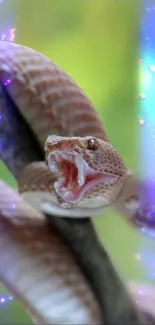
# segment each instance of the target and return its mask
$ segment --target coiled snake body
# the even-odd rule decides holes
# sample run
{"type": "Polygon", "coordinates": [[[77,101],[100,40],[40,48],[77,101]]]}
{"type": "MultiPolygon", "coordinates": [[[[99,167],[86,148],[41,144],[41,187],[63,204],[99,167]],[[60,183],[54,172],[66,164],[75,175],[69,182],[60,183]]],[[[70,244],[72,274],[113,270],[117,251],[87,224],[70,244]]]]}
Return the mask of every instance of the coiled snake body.
{"type": "MultiPolygon", "coordinates": [[[[46,57],[35,51],[20,45],[0,41],[0,71],[2,123],[1,128],[1,158],[17,179],[20,191],[26,200],[44,213],[57,216],[75,218],[74,224],[67,219],[64,221],[57,217],[51,220],[63,234],[63,225],[69,225],[68,241],[72,241],[78,229],[80,233],[79,238],[84,239],[83,234],[85,228],[93,233],[92,225],[87,217],[100,213],[104,207],[113,204],[119,209],[129,215],[130,209],[126,208],[125,201],[129,198],[132,204],[138,201],[133,194],[133,188],[137,190],[135,184],[126,190],[126,185],[131,174],[116,151],[109,142],[105,133],[101,122],[92,104],[83,92],[66,73],[46,57]],[[37,162],[44,159],[44,143],[45,145],[47,166],[42,162],[37,162]],[[85,218],[79,224],[79,217],[85,218]]],[[[101,315],[85,280],[79,280],[82,284],[74,301],[73,297],[73,289],[78,288],[78,271],[73,267],[76,263],[70,259],[70,271],[67,267],[65,257],[70,256],[68,251],[61,251],[61,247],[66,246],[55,238],[55,234],[49,240],[47,225],[43,216],[24,203],[21,198],[9,190],[1,182],[1,202],[0,207],[3,229],[5,223],[3,218],[10,214],[13,219],[9,225],[9,234],[15,243],[12,254],[8,245],[8,257],[11,253],[15,269],[14,276],[10,273],[4,276],[1,268],[1,274],[4,283],[9,283],[8,287],[12,289],[14,281],[20,278],[17,294],[38,322],[51,322],[51,318],[54,323],[73,323],[73,318],[79,317],[75,320],[79,323],[101,322],[101,315]],[[50,292],[51,296],[47,294],[44,302],[32,303],[32,297],[37,295],[37,291],[42,292],[41,286],[25,293],[26,303],[21,297],[29,278],[23,282],[21,276],[29,274],[28,266],[34,258],[33,268],[40,260],[36,260],[34,256],[41,248],[43,263],[34,276],[42,285],[44,290],[50,292]],[[51,268],[55,278],[55,290],[61,289],[64,299],[70,299],[73,303],[54,313],[60,297],[57,296],[56,306],[47,313],[47,306],[54,291],[54,280],[51,286],[51,268]],[[6,201],[7,192],[16,201],[15,213],[8,209],[9,196],[6,201]],[[81,290],[89,292],[89,299],[81,303],[85,306],[81,314],[75,313],[80,307],[82,311],[80,296],[86,297],[81,290]],[[22,251],[24,243],[28,243],[30,234],[32,249],[28,244],[27,258],[22,259],[22,251]],[[70,309],[75,310],[74,316],[69,318],[68,314],[70,309]],[[42,244],[37,246],[41,232],[42,228],[42,244]],[[48,281],[43,281],[42,275],[45,271],[48,281]],[[22,261],[19,268],[16,268],[15,261],[22,261]],[[70,291],[66,292],[66,284],[69,280],[70,291]],[[27,225],[30,221],[33,221],[29,231],[27,225]],[[20,228],[24,240],[18,236],[20,228]],[[53,253],[49,250],[52,243],[54,248],[53,253]],[[44,254],[50,261],[45,263],[44,254]],[[69,271],[73,275],[73,279],[68,275],[69,271]],[[87,310],[89,304],[92,314],[87,310]],[[50,269],[49,263],[53,262],[50,269]],[[22,214],[23,218],[19,218],[22,214]]],[[[87,264],[86,273],[95,290],[107,324],[112,324],[114,319],[122,322],[131,320],[138,324],[142,319],[120,281],[118,286],[115,270],[111,275],[112,286],[116,286],[120,294],[120,301],[126,300],[126,306],[122,312],[115,304],[115,296],[111,305],[107,304],[106,287],[100,289],[93,274],[88,271],[95,272],[93,264],[89,264],[89,259],[81,263],[87,264]],[[112,316],[111,311],[112,305],[116,307],[117,312],[112,316]],[[105,299],[99,291],[105,291],[105,299]]],[[[99,262],[103,257],[103,251],[98,243],[99,261],[95,249],[93,255],[96,260],[96,270],[98,270],[99,262]]],[[[100,278],[106,271],[109,276],[109,271],[101,267],[102,273],[96,271],[100,278]]],[[[83,250],[88,253],[90,247],[83,242],[83,250]]],[[[74,251],[79,252],[79,247],[73,245],[74,251]]],[[[4,257],[6,264],[10,260],[4,257]]],[[[9,239],[4,237],[4,243],[9,239]]],[[[2,235],[1,243],[4,247],[2,235]]]]}

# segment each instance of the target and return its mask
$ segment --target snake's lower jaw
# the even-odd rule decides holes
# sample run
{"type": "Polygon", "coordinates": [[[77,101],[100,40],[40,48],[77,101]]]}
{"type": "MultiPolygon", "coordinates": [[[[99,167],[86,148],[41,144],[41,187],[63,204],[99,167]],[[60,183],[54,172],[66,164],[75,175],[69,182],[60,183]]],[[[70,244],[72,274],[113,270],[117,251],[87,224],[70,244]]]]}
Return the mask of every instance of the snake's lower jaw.
{"type": "Polygon", "coordinates": [[[62,218],[63,216],[65,217],[69,216],[70,212],[72,212],[74,217],[77,216],[77,211],[76,213],[72,211],[69,209],[64,209],[59,203],[56,197],[52,193],[43,191],[44,192],[40,191],[36,192],[23,192],[21,195],[25,201],[33,207],[40,212],[47,213],[51,215],[61,216],[62,218]]]}
{"type": "Polygon", "coordinates": [[[102,215],[105,213],[105,208],[89,208],[91,209],[85,208],[75,207],[65,208],[58,205],[54,205],[53,203],[47,201],[41,204],[41,211],[46,214],[51,215],[62,217],[73,218],[85,218],[97,216],[102,215]]]}
{"type": "Polygon", "coordinates": [[[95,215],[103,215],[104,211],[103,207],[99,209],[90,207],[90,209],[82,207],[67,207],[61,206],[57,199],[57,197],[48,192],[43,191],[45,192],[37,191],[39,192],[26,192],[21,194],[24,200],[37,210],[40,212],[51,215],[61,217],[78,218],[82,218],[91,217],[95,215]]]}

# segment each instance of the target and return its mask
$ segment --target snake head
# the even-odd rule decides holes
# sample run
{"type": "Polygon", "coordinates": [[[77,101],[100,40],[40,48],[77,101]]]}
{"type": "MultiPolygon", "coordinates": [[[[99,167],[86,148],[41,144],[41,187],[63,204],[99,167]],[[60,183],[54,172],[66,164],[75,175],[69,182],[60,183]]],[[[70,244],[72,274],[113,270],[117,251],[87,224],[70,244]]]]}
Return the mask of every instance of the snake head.
{"type": "Polygon", "coordinates": [[[109,142],[91,136],[81,137],[62,137],[53,135],[48,137],[45,143],[46,161],[47,164],[52,173],[56,176],[56,180],[53,185],[54,191],[62,205],[69,207],[71,206],[80,205],[89,207],[93,206],[97,207],[106,206],[110,204],[114,201],[121,190],[128,171],[122,160],[116,151],[109,142]]]}

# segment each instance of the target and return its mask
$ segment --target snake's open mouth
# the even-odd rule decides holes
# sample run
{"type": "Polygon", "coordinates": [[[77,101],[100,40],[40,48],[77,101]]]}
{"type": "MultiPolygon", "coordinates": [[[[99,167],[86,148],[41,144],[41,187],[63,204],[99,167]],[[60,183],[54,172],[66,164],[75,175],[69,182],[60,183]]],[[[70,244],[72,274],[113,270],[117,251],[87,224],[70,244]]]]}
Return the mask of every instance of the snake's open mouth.
{"type": "Polygon", "coordinates": [[[54,173],[58,180],[54,183],[54,187],[56,192],[61,199],[65,202],[70,203],[78,203],[82,199],[86,192],[96,185],[103,182],[110,182],[117,178],[116,176],[99,172],[97,172],[90,168],[83,158],[76,152],[71,152],[55,151],[48,154],[47,161],[50,170],[54,173]]]}

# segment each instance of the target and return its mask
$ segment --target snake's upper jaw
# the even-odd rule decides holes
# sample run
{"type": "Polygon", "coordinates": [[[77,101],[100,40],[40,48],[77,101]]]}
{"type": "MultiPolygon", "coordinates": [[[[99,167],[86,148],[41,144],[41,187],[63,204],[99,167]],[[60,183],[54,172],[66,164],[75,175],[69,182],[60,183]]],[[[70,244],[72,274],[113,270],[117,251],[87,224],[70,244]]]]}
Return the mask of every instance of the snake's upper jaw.
{"type": "Polygon", "coordinates": [[[76,152],[66,151],[53,151],[47,155],[47,163],[50,170],[54,173],[58,180],[54,184],[54,188],[58,196],[61,198],[62,202],[66,202],[70,204],[75,204],[79,203],[86,193],[88,191],[94,186],[104,182],[105,183],[113,182],[118,176],[114,175],[98,172],[91,169],[81,155],[76,152]]]}

